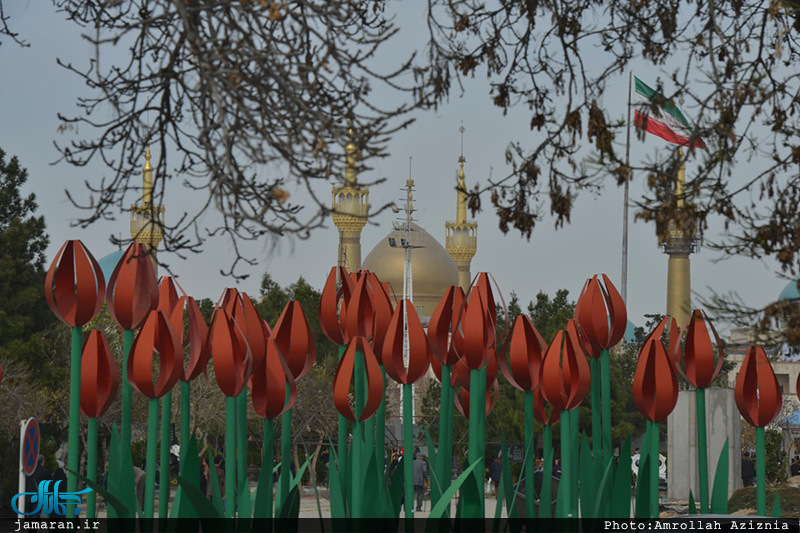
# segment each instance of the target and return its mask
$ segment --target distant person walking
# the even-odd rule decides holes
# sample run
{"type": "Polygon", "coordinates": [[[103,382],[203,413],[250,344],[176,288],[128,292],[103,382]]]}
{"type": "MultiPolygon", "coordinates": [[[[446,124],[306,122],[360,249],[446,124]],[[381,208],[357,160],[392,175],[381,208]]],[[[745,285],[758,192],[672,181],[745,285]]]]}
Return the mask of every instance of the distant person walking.
{"type": "Polygon", "coordinates": [[[429,477],[427,462],[423,458],[421,453],[417,453],[416,457],[413,462],[413,477],[414,489],[416,497],[416,511],[422,511],[423,500],[424,496],[425,488],[424,486],[429,477]]]}

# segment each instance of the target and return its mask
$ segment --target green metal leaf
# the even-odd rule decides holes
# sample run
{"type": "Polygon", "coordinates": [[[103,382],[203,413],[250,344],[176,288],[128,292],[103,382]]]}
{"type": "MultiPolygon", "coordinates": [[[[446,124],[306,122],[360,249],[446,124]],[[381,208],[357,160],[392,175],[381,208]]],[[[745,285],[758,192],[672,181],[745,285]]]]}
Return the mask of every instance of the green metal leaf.
{"type": "Polygon", "coordinates": [[[728,482],[729,478],[728,465],[729,454],[728,445],[728,440],[727,438],[721,450],[716,467],[712,490],[711,509],[711,514],[728,514],[728,482]]]}
{"type": "Polygon", "coordinates": [[[283,520],[290,520],[288,519],[296,520],[299,515],[300,503],[299,487],[295,484],[290,490],[285,500],[280,512],[279,518],[283,520]]]}
{"type": "Polygon", "coordinates": [[[344,488],[342,482],[342,476],[340,476],[338,465],[338,458],[335,449],[332,445],[330,449],[329,466],[329,494],[331,513],[331,517],[335,519],[342,519],[347,518],[345,496],[344,488]]]}
{"type": "Polygon", "coordinates": [[[651,460],[650,454],[642,461],[640,460],[638,472],[636,491],[636,500],[635,519],[646,519],[651,518],[650,513],[650,469],[649,465],[651,460]]]}
{"type": "Polygon", "coordinates": [[[106,501],[108,505],[116,508],[121,516],[127,516],[131,511],[117,498],[97,483],[92,481],[86,477],[67,468],[65,468],[66,472],[76,475],[77,478],[85,482],[88,487],[89,487],[102,496],[106,501]]]}
{"type": "Polygon", "coordinates": [[[122,446],[115,423],[112,429],[111,441],[109,451],[109,471],[107,486],[107,494],[113,495],[119,506],[112,505],[109,499],[108,518],[135,518],[137,511],[141,510],[136,495],[133,465],[130,449],[125,450],[122,446]]]}
{"type": "Polygon", "coordinates": [[[692,492],[690,488],[689,498],[688,513],[691,514],[698,514],[697,511],[696,503],[694,499],[692,492]]]}
{"type": "Polygon", "coordinates": [[[591,514],[587,517],[603,517],[605,514],[604,510],[609,498],[607,498],[613,484],[613,455],[610,455],[606,461],[606,465],[599,483],[595,489],[594,506],[591,510],[591,514]]]}
{"type": "Polygon", "coordinates": [[[364,469],[362,482],[362,509],[364,512],[364,516],[371,518],[373,517],[378,518],[382,515],[379,507],[380,497],[380,491],[379,480],[377,474],[377,466],[376,455],[373,447],[373,452],[369,454],[369,458],[367,462],[367,467],[364,469]]]}
{"type": "Polygon", "coordinates": [[[194,508],[200,518],[220,518],[223,516],[218,511],[200,490],[198,487],[186,479],[179,475],[177,478],[178,484],[182,487],[186,498],[194,508]]]}
{"type": "Polygon", "coordinates": [[[400,518],[400,502],[403,494],[404,480],[404,471],[402,463],[404,458],[401,458],[394,470],[391,477],[388,494],[392,507],[392,517],[400,518]]]}
{"type": "Polygon", "coordinates": [[[630,452],[631,448],[630,437],[628,437],[620,450],[619,463],[613,467],[614,471],[613,490],[610,497],[609,511],[608,516],[612,518],[630,518],[631,512],[632,479],[631,460],[631,456],[630,452]]]}
{"type": "MultiPolygon", "coordinates": [[[[197,444],[194,434],[190,439],[184,451],[184,457],[180,464],[180,476],[199,490],[200,480],[200,465],[198,457],[198,451],[197,444]]],[[[170,518],[196,518],[200,516],[198,510],[196,510],[190,500],[183,495],[184,491],[182,485],[178,484],[170,518]]],[[[205,502],[209,501],[204,497],[205,502]]]]}
{"type": "Polygon", "coordinates": [[[252,505],[251,496],[249,488],[249,481],[246,477],[239,485],[237,492],[238,514],[239,518],[252,518],[252,505]]]}
{"type": "Polygon", "coordinates": [[[272,518],[270,514],[271,509],[270,500],[272,496],[273,485],[272,474],[269,469],[262,466],[260,471],[255,494],[254,512],[253,514],[255,519],[265,519],[272,518]]]}
{"type": "Polygon", "coordinates": [[[479,459],[464,470],[447,490],[443,494],[441,499],[433,506],[428,518],[433,519],[442,519],[445,509],[454,496],[463,485],[464,489],[461,494],[464,501],[462,511],[466,512],[474,510],[471,509],[467,510],[467,506],[475,506],[475,497],[480,502],[479,494],[475,493],[475,478],[472,472],[483,459],[479,459]]]}
{"type": "Polygon", "coordinates": [[[211,450],[208,451],[209,469],[209,481],[211,484],[211,492],[212,496],[211,501],[218,514],[221,516],[223,515],[223,509],[221,489],[217,473],[217,470],[211,450]]]}
{"type": "Polygon", "coordinates": [[[781,516],[781,509],[780,505],[779,492],[776,491],[775,498],[772,509],[771,516],[775,518],[780,518],[781,516]]]}
{"type": "Polygon", "coordinates": [[[595,461],[592,456],[588,438],[584,431],[582,441],[581,439],[579,457],[580,455],[579,472],[580,476],[579,481],[581,516],[585,518],[594,518],[597,516],[594,511],[598,508],[600,493],[595,483],[600,480],[595,480],[595,461]]]}

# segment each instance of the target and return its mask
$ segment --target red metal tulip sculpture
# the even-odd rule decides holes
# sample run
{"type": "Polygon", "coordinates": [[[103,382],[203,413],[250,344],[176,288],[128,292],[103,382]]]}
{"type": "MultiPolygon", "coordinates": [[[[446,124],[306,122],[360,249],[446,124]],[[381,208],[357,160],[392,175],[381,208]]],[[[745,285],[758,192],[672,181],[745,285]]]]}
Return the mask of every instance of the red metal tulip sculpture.
{"type": "MultiPolygon", "coordinates": [[[[544,340],[528,316],[521,315],[516,318],[511,334],[507,359],[505,355],[505,350],[501,350],[500,357],[500,367],[506,380],[513,386],[524,392],[525,438],[525,457],[523,464],[526,479],[533,479],[535,467],[534,462],[535,451],[534,432],[534,392],[539,386],[539,380],[544,352],[547,346],[544,340]]],[[[526,516],[531,517],[535,516],[535,496],[532,483],[526,483],[526,516]]]]}
{"type": "Polygon", "coordinates": [[[237,436],[236,426],[237,418],[237,397],[243,392],[251,373],[253,360],[246,334],[228,310],[224,308],[218,308],[214,314],[210,330],[210,342],[213,364],[218,385],[226,397],[225,498],[225,517],[234,518],[236,510],[235,503],[237,489],[236,482],[237,473],[236,464],[237,446],[236,448],[237,436]]]}
{"type": "Polygon", "coordinates": [[[453,342],[460,361],[470,372],[469,417],[470,421],[469,430],[468,461],[470,465],[478,463],[474,470],[474,481],[479,498],[475,504],[467,503],[463,506],[463,517],[468,518],[484,518],[484,491],[481,490],[485,460],[485,408],[487,385],[487,363],[494,353],[497,319],[495,302],[488,274],[480,273],[476,278],[468,294],[457,319],[453,342]]]}
{"type": "Polygon", "coordinates": [[[541,388],[545,399],[557,410],[561,411],[561,454],[563,494],[566,505],[564,511],[566,517],[577,517],[577,488],[572,470],[576,458],[572,457],[571,444],[578,439],[577,411],[573,412],[582,402],[590,387],[590,370],[584,354],[581,348],[577,330],[574,320],[569,320],[566,329],[557,332],[546,353],[541,368],[541,388]]]}
{"type": "MultiPolygon", "coordinates": [[[[347,306],[353,286],[352,281],[344,267],[333,267],[330,271],[322,291],[320,300],[319,317],[321,329],[328,339],[335,344],[339,345],[339,359],[341,360],[345,352],[347,341],[343,324],[346,313],[347,306]]],[[[346,454],[348,437],[347,420],[344,416],[340,415],[338,422],[337,451],[339,457],[344,458],[346,454]]]]}
{"type": "Polygon", "coordinates": [[[740,412],[747,422],[755,427],[756,435],[756,467],[757,515],[766,516],[765,461],[765,426],[771,423],[780,412],[782,405],[782,395],[780,387],[769,360],[761,346],[750,346],[737,377],[735,388],[735,401],[740,412]]]}
{"type": "MultiPolygon", "coordinates": [[[[411,300],[405,300],[396,307],[388,326],[386,338],[383,344],[383,362],[386,373],[395,381],[402,385],[403,403],[403,438],[405,450],[413,450],[413,384],[426,374],[430,365],[431,353],[425,332],[411,300]],[[408,338],[408,352],[404,354],[404,338],[406,327],[408,338]]],[[[410,502],[405,507],[405,515],[408,520],[414,517],[413,507],[410,503],[413,499],[413,484],[406,482],[405,487],[405,501],[410,502]]],[[[413,458],[403,458],[404,479],[413,480],[413,458]]]]}
{"type": "MultiPolygon", "coordinates": [[[[674,319],[665,316],[647,338],[640,351],[633,382],[633,399],[638,409],[647,420],[647,430],[640,462],[640,470],[645,463],[649,463],[649,485],[647,493],[649,497],[646,505],[649,512],[645,514],[643,509],[637,509],[637,517],[645,518],[658,518],[659,445],[659,425],[672,411],[677,403],[678,395],[677,373],[674,364],[674,356],[670,354],[680,349],[678,329],[674,319]],[[669,336],[668,347],[663,346],[662,337],[668,327],[669,336]]],[[[643,491],[637,490],[637,496],[643,491]]]]}
{"type": "MultiPolygon", "coordinates": [[[[190,382],[206,369],[211,354],[207,345],[208,328],[197,303],[194,298],[187,296],[175,279],[170,276],[165,276],[160,279],[158,304],[157,309],[161,310],[169,320],[182,348],[189,348],[188,361],[181,353],[180,384],[180,430],[179,434],[181,465],[185,464],[185,455],[190,439],[190,412],[191,408],[190,395],[191,391],[190,382]]],[[[161,442],[170,442],[172,407],[172,389],[162,397],[161,414],[161,442]]],[[[160,451],[160,475],[159,486],[167,486],[169,482],[169,471],[170,455],[169,446],[161,446],[160,451]]],[[[173,503],[173,516],[180,516],[179,508],[184,497],[182,487],[179,486],[173,503]]],[[[159,503],[159,516],[166,517],[169,505],[168,499],[160,498],[159,503]]],[[[180,472],[185,477],[186,473],[180,472]]]]}
{"type": "MultiPolygon", "coordinates": [[[[353,491],[353,498],[351,508],[351,517],[356,518],[363,517],[366,510],[362,508],[363,498],[363,489],[365,482],[362,458],[365,452],[363,444],[363,422],[373,416],[379,408],[383,398],[384,382],[378,360],[366,338],[361,335],[350,338],[348,346],[335,371],[333,387],[334,405],[342,416],[353,423],[353,447],[351,451],[352,461],[352,470],[351,487],[353,491]],[[350,388],[354,381],[358,386],[359,376],[355,371],[360,366],[364,380],[363,390],[357,390],[355,396],[355,411],[350,401],[350,388]]],[[[340,447],[340,454],[346,448],[340,447]]],[[[343,465],[345,461],[339,461],[343,465]]]]}
{"type": "MultiPolygon", "coordinates": [[[[288,369],[295,383],[309,371],[316,358],[316,351],[311,330],[299,302],[290,300],[285,306],[272,331],[271,340],[273,340],[286,363],[288,369]]],[[[291,407],[283,412],[282,417],[281,442],[281,465],[289,465],[291,460],[291,407]]],[[[278,484],[276,513],[280,516],[282,510],[285,506],[289,497],[290,469],[282,467],[278,484]]],[[[286,403],[292,401],[291,388],[288,384],[285,388],[286,403]]]]}
{"type": "MultiPolygon", "coordinates": [[[[101,308],[105,294],[106,285],[101,269],[92,255],[79,240],[69,240],[61,247],[47,273],[45,281],[45,297],[50,308],[57,318],[72,328],[71,335],[70,386],[67,490],[74,493],[77,489],[77,474],[79,467],[80,398],[81,380],[81,351],[83,340],[82,327],[94,318],[101,308]]],[[[73,516],[74,507],[70,505],[67,511],[69,516],[73,516]]]]}
{"type": "Polygon", "coordinates": [[[153,263],[145,245],[135,242],[130,244],[115,268],[109,280],[106,295],[107,308],[112,317],[123,330],[123,360],[121,432],[120,445],[123,450],[130,449],[132,394],[131,384],[127,374],[129,354],[134,340],[134,330],[142,324],[150,311],[156,308],[158,303],[158,288],[153,263]]]}
{"type": "Polygon", "coordinates": [[[450,286],[436,307],[429,321],[427,334],[432,354],[431,363],[435,374],[441,383],[439,438],[439,450],[436,456],[436,470],[439,483],[431,486],[431,497],[433,506],[437,503],[442,493],[449,487],[451,479],[454,393],[451,376],[452,369],[459,359],[452,341],[456,332],[456,323],[464,301],[464,293],[460,286],[450,286]]]}
{"type": "MultiPolygon", "coordinates": [[[[252,367],[261,364],[266,355],[266,340],[261,319],[247,294],[232,288],[227,288],[223,293],[221,305],[219,303],[215,314],[220,308],[228,311],[244,335],[250,350],[251,366],[248,372],[248,383],[252,367]]],[[[243,458],[247,457],[247,393],[243,388],[236,398],[236,439],[237,457],[243,458]]],[[[247,481],[247,460],[241,460],[236,463],[237,481],[236,486],[241,494],[247,481]]],[[[243,498],[238,509],[240,516],[250,516],[250,501],[243,498]]],[[[232,464],[226,464],[226,475],[227,468],[231,468],[232,464]]]]}
{"type": "Polygon", "coordinates": [[[601,273],[601,279],[596,275],[586,281],[576,304],[574,315],[582,337],[592,346],[592,350],[585,350],[590,357],[592,381],[592,424],[595,461],[602,457],[606,461],[613,455],[611,437],[610,363],[609,350],[623,339],[627,323],[627,317],[625,303],[619,293],[606,275],[601,273]],[[601,431],[602,433],[602,450],[599,449],[601,431]]]}
{"type": "Polygon", "coordinates": [[[705,313],[701,310],[694,310],[687,325],[682,332],[684,336],[684,352],[682,358],[680,350],[676,350],[674,354],[677,371],[696,388],[699,486],[701,513],[708,513],[710,508],[709,503],[708,478],[708,453],[706,427],[705,390],[719,374],[725,357],[724,347],[716,331],[705,313]]]}
{"type": "Polygon", "coordinates": [[[154,517],[156,458],[158,436],[158,411],[159,401],[174,385],[181,375],[183,353],[179,339],[166,315],[161,310],[154,310],[149,313],[133,343],[127,363],[127,377],[132,387],[149,399],[146,459],[144,512],[146,517],[154,517]],[[154,355],[157,351],[159,355],[157,380],[153,381],[154,355]]]}
{"type": "MultiPolygon", "coordinates": [[[[97,459],[98,419],[108,408],[115,398],[120,384],[120,380],[116,365],[108,345],[101,331],[93,330],[89,334],[83,348],[81,359],[81,375],[80,408],[82,413],[89,418],[87,440],[87,477],[93,482],[97,482],[97,459]]],[[[87,496],[87,518],[96,518],[96,493],[92,490],[87,496]]]]}

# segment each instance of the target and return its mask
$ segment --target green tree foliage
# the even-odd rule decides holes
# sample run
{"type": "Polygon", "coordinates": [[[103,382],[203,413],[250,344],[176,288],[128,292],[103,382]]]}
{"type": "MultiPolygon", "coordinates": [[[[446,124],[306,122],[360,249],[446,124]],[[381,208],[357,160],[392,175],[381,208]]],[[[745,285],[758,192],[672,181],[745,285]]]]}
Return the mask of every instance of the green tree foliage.
{"type": "Polygon", "coordinates": [[[788,467],[788,455],[783,445],[784,441],[783,433],[779,430],[773,429],[766,429],[765,434],[765,474],[767,482],[772,483],[778,483],[785,482],[788,478],[787,465],[788,467]]]}
{"type": "MultiPolygon", "coordinates": [[[[0,362],[3,366],[4,378],[0,391],[0,403],[3,407],[0,417],[0,450],[18,450],[19,420],[32,416],[39,418],[44,438],[53,443],[63,437],[67,403],[64,391],[68,373],[69,338],[66,327],[56,320],[42,296],[46,271],[45,254],[49,241],[43,216],[35,214],[38,208],[34,194],[24,195],[22,190],[29,176],[15,156],[7,161],[5,152],[0,148],[0,362]]],[[[0,515],[10,514],[10,496],[16,493],[16,460],[0,462],[0,481],[5,498],[0,503],[0,515]]],[[[9,457],[15,457],[15,452],[9,452],[9,457]]]]}
{"type": "MultiPolygon", "coordinates": [[[[45,275],[45,252],[49,242],[43,216],[36,216],[37,204],[34,194],[23,196],[22,189],[28,178],[27,170],[21,167],[15,156],[6,163],[4,150],[0,149],[0,359],[14,358],[38,367],[41,353],[40,338],[36,334],[42,332],[56,322],[43,297],[43,291],[45,275]]],[[[44,380],[51,377],[47,368],[38,368],[37,375],[44,380]]]]}
{"type": "Polygon", "coordinates": [[[566,289],[560,289],[552,299],[545,293],[541,290],[536,297],[536,302],[530,302],[527,308],[528,314],[545,341],[549,343],[553,338],[558,330],[563,329],[569,319],[573,317],[574,312],[575,302],[568,301],[569,291],[566,289]]]}
{"type": "Polygon", "coordinates": [[[261,317],[269,323],[272,328],[288,302],[294,300],[299,302],[309,323],[317,352],[317,357],[321,358],[338,353],[338,348],[323,334],[319,321],[319,307],[321,296],[321,292],[313,287],[302,277],[288,287],[281,287],[272,279],[270,273],[265,273],[262,279],[260,297],[256,305],[261,317]]]}

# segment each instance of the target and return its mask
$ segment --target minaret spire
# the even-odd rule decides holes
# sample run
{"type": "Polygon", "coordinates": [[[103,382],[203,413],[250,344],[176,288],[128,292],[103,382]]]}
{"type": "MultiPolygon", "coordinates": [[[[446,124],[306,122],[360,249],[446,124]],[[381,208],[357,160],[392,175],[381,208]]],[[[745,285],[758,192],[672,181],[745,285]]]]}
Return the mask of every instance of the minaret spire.
{"type": "Polygon", "coordinates": [[[142,206],[144,207],[153,204],[153,168],[151,162],[150,144],[148,143],[146,147],[145,158],[145,163],[143,167],[143,189],[142,206]]]}
{"type": "Polygon", "coordinates": [[[131,238],[137,242],[145,244],[153,255],[154,265],[158,266],[155,257],[157,248],[163,237],[165,207],[161,205],[156,206],[154,202],[154,183],[150,147],[148,142],[145,152],[145,162],[142,168],[142,199],[140,205],[135,204],[131,205],[131,220],[130,224],[131,238]]]}
{"type": "MultiPolygon", "coordinates": [[[[667,288],[667,314],[675,318],[680,328],[685,325],[691,312],[691,306],[690,255],[696,251],[696,242],[694,228],[681,227],[674,221],[670,221],[668,227],[668,235],[667,240],[663,247],[665,252],[669,257],[668,261],[667,288]]],[[[675,190],[676,205],[679,212],[685,210],[685,176],[686,168],[682,151],[679,147],[678,156],[680,160],[680,165],[677,175],[675,190]]]]}
{"type": "Polygon", "coordinates": [[[359,187],[357,183],[357,168],[359,156],[359,151],[355,140],[352,119],[348,123],[348,141],[345,147],[345,163],[344,182],[343,186],[333,186],[332,191],[332,216],[334,223],[339,231],[338,264],[345,267],[349,273],[360,269],[361,263],[361,257],[360,234],[367,221],[369,205],[368,201],[369,191],[366,187],[359,187]]]}
{"type": "Polygon", "coordinates": [[[457,195],[456,221],[446,221],[446,250],[456,263],[459,273],[459,284],[466,292],[471,282],[470,263],[477,250],[477,222],[467,220],[467,193],[464,166],[465,161],[463,143],[465,129],[462,122],[459,128],[461,149],[458,160],[459,166],[456,189],[457,195]]]}

